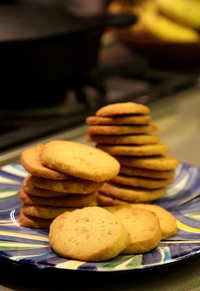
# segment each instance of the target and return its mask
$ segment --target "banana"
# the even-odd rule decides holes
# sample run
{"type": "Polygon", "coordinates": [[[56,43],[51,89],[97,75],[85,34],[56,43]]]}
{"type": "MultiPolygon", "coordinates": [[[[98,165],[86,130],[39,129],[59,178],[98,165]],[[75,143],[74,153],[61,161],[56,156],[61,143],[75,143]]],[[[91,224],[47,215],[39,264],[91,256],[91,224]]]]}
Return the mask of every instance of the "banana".
{"type": "Polygon", "coordinates": [[[178,22],[188,26],[195,29],[199,29],[200,27],[200,0],[156,0],[158,7],[163,14],[168,17],[178,22]]]}
{"type": "Polygon", "coordinates": [[[146,30],[147,30],[152,34],[161,39],[166,41],[185,42],[195,42],[200,40],[199,34],[193,29],[176,23],[165,17],[156,13],[152,13],[148,11],[146,11],[146,13],[143,19],[146,30]]]}
{"type": "Polygon", "coordinates": [[[142,7],[145,11],[146,10],[153,12],[157,12],[157,4],[155,0],[141,0],[143,1],[139,2],[138,6],[142,7]]]}
{"type": "Polygon", "coordinates": [[[129,27],[129,30],[135,33],[139,33],[146,35],[146,33],[155,36],[161,40],[167,41],[182,42],[196,42],[200,41],[200,35],[195,28],[198,27],[200,28],[200,0],[145,0],[137,1],[137,4],[133,4],[131,1],[113,0],[107,10],[111,13],[118,13],[127,12],[135,14],[138,18],[137,23],[129,27]]]}

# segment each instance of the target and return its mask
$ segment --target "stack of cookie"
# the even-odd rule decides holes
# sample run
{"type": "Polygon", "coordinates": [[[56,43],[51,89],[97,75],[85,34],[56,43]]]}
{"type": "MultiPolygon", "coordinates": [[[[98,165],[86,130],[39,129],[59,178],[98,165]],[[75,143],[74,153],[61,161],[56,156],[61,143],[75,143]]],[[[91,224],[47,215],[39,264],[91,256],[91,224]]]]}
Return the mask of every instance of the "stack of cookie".
{"type": "Polygon", "coordinates": [[[117,103],[108,105],[101,108],[96,112],[94,116],[90,116],[85,120],[88,125],[88,132],[87,141],[95,143],[97,148],[107,152],[118,160],[121,166],[119,174],[101,187],[97,192],[97,200],[100,205],[112,205],[137,202],[151,202],[165,195],[166,187],[174,182],[174,169],[178,166],[178,162],[176,158],[165,154],[170,150],[168,145],[160,143],[159,135],[154,133],[160,130],[156,125],[152,123],[152,118],[150,114],[150,108],[144,105],[131,102],[125,102],[123,103],[117,103]]]}
{"type": "Polygon", "coordinates": [[[22,226],[38,228],[47,228],[55,217],[64,212],[88,206],[93,206],[96,204],[95,199],[95,191],[101,187],[105,181],[109,180],[116,176],[119,172],[120,166],[119,162],[114,158],[105,152],[86,145],[81,144],[69,141],[53,141],[44,145],[40,145],[26,149],[22,152],[20,160],[23,167],[28,171],[29,175],[24,179],[22,187],[19,194],[19,198],[23,205],[20,212],[19,222],[22,226]]]}

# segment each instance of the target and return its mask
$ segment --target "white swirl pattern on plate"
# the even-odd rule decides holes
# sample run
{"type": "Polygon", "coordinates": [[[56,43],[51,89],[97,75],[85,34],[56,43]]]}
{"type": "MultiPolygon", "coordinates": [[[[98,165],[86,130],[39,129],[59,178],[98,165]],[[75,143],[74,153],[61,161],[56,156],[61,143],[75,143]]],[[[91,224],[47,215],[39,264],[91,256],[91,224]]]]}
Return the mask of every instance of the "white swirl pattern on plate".
{"type": "Polygon", "coordinates": [[[45,268],[55,268],[69,270],[96,271],[116,271],[137,270],[155,267],[180,261],[193,256],[200,254],[200,169],[190,165],[182,163],[176,170],[175,181],[172,185],[168,186],[166,196],[156,201],[155,203],[165,208],[174,214],[177,220],[178,228],[177,234],[169,239],[160,243],[157,248],[148,253],[135,255],[120,255],[108,261],[102,262],[86,262],[66,259],[58,256],[52,251],[48,241],[48,230],[43,230],[20,227],[17,221],[21,204],[18,198],[18,192],[21,187],[22,182],[27,173],[19,163],[3,166],[0,170],[0,258],[10,260],[10,262],[30,264],[35,266],[40,269],[45,268]]]}

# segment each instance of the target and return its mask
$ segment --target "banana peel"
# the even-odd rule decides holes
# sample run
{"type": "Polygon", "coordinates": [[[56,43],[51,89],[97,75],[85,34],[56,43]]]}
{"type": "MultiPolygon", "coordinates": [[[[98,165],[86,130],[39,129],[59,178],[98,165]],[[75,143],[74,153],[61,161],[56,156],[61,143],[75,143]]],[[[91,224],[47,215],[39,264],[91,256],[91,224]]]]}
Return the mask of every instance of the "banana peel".
{"type": "Polygon", "coordinates": [[[190,27],[196,29],[200,29],[200,0],[155,0],[159,10],[160,10],[162,14],[179,23],[190,27]]]}

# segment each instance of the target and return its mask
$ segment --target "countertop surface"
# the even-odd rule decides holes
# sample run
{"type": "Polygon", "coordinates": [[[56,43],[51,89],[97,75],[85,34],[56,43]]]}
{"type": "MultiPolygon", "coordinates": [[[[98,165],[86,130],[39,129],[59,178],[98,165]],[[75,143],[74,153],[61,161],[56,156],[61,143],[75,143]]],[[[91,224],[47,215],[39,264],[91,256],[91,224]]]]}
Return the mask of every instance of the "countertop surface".
{"type": "MultiPolygon", "coordinates": [[[[17,290],[111,290],[160,290],[193,291],[200,290],[200,255],[184,261],[159,268],[138,271],[101,273],[96,273],[89,271],[84,273],[75,271],[70,272],[64,271],[39,270],[33,268],[20,266],[6,262],[0,260],[1,275],[0,276],[0,291],[17,290]]],[[[170,155],[174,155],[181,161],[195,166],[200,167],[200,85],[178,93],[157,101],[149,105],[152,115],[155,124],[164,129],[160,134],[161,142],[170,145],[170,155]]],[[[63,132],[56,136],[51,137],[50,139],[70,139],[79,142],[86,143],[85,138],[88,126],[84,125],[83,126],[68,132],[63,132]]],[[[15,153],[16,160],[19,154],[24,149],[20,148],[15,153]]],[[[10,153],[12,158],[14,158],[13,153],[10,153]]]]}

